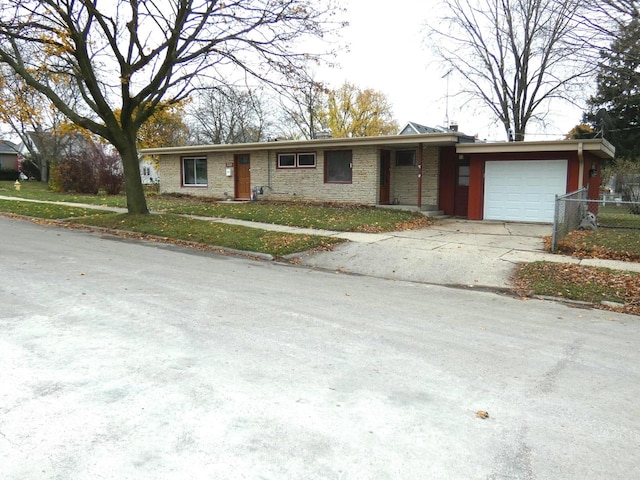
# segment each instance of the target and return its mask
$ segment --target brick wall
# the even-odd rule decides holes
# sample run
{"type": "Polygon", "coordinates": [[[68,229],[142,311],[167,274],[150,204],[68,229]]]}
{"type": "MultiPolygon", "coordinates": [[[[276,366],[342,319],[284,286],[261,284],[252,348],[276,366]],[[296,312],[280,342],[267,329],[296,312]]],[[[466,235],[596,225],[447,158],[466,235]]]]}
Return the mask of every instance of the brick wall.
{"type": "MultiPolygon", "coordinates": [[[[397,166],[394,152],[392,152],[391,167],[391,202],[403,205],[417,205],[418,195],[418,166],[397,166]]],[[[423,147],[422,207],[430,206],[435,208],[438,203],[439,148],[431,146],[423,147]]]]}
{"type": "MultiPolygon", "coordinates": [[[[352,184],[337,184],[325,183],[324,150],[316,151],[316,168],[277,169],[277,151],[255,151],[250,153],[252,187],[262,187],[264,193],[261,198],[289,200],[302,200],[348,202],[376,205],[379,195],[379,149],[375,147],[360,147],[352,150],[352,184]]],[[[228,167],[226,163],[233,164],[234,153],[207,153],[206,156],[208,185],[204,187],[181,186],[181,157],[177,155],[162,155],[159,160],[160,172],[160,193],[179,193],[217,198],[233,198],[234,192],[233,167],[228,167]],[[231,168],[231,176],[226,176],[226,168],[231,168]]],[[[417,205],[418,171],[417,166],[396,166],[394,153],[392,151],[391,172],[391,201],[397,200],[401,205],[417,205]]],[[[425,147],[423,151],[423,205],[437,205],[438,193],[438,147],[425,147]]],[[[284,151],[278,153],[296,153],[284,151]]]]}
{"type": "MultiPolygon", "coordinates": [[[[378,196],[378,158],[377,149],[373,147],[352,149],[352,184],[333,184],[324,182],[324,150],[316,151],[316,168],[281,169],[277,168],[277,153],[272,151],[250,152],[251,169],[251,187],[263,187],[263,198],[275,199],[350,202],[376,204],[378,196]]],[[[161,181],[160,186],[160,193],[177,193],[218,198],[234,197],[233,167],[230,178],[226,176],[227,162],[233,164],[234,153],[210,153],[204,156],[208,159],[207,170],[208,183],[207,187],[181,186],[181,157],[176,155],[162,155],[159,160],[161,181]]]]}

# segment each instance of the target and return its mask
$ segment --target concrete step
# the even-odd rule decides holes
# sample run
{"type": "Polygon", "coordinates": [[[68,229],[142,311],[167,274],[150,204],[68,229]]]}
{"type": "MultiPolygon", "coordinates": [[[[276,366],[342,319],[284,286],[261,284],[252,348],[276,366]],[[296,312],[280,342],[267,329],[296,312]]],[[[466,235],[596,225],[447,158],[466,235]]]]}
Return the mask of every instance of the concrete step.
{"type": "Polygon", "coordinates": [[[441,210],[425,210],[420,212],[422,213],[422,214],[430,218],[435,219],[440,219],[447,218],[450,216],[443,214],[445,213],[441,210]]]}

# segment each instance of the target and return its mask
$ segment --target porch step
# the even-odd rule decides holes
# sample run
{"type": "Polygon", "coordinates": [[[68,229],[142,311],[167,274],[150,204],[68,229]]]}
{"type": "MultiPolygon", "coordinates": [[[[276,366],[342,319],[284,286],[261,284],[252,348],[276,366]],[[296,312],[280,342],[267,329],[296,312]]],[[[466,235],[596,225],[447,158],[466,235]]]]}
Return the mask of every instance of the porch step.
{"type": "Polygon", "coordinates": [[[420,212],[422,213],[422,214],[430,218],[435,219],[440,219],[447,218],[450,216],[443,214],[445,213],[441,210],[425,210],[420,212]]]}

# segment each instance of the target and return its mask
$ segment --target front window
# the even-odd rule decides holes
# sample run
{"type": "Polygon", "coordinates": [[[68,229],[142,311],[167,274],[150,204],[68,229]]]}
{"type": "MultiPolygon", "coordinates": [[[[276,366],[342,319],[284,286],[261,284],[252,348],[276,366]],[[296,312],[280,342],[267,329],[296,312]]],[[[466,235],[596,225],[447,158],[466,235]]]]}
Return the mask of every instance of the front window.
{"type": "Polygon", "coordinates": [[[278,155],[278,168],[316,168],[316,153],[282,153],[278,155]]]}
{"type": "Polygon", "coordinates": [[[182,158],[183,166],[183,186],[207,186],[207,162],[206,158],[182,158]]]}
{"type": "Polygon", "coordinates": [[[343,151],[325,151],[325,183],[352,183],[352,154],[351,150],[345,150],[343,151]]]}

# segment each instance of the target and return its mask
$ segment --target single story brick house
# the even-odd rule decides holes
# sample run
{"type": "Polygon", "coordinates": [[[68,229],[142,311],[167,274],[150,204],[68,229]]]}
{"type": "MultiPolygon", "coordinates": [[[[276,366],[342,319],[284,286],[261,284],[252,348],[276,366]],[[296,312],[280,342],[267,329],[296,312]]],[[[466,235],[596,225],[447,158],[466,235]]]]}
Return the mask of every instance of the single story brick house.
{"type": "Polygon", "coordinates": [[[597,198],[602,159],[613,158],[614,148],[604,139],[543,142],[479,143],[474,138],[455,131],[431,133],[353,138],[337,138],[214,145],[152,148],[141,150],[142,155],[154,155],[158,158],[161,193],[176,193],[235,200],[267,199],[345,202],[372,205],[402,205],[476,220],[485,219],[540,222],[552,222],[554,194],[562,194],[589,185],[591,195],[597,198]]]}

